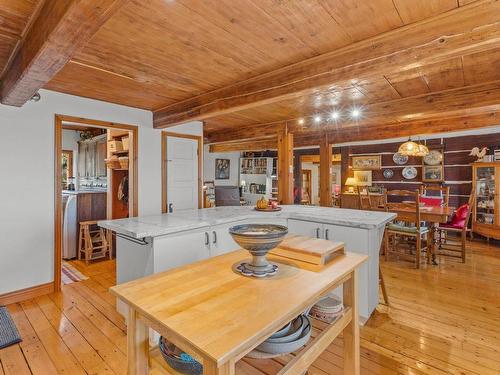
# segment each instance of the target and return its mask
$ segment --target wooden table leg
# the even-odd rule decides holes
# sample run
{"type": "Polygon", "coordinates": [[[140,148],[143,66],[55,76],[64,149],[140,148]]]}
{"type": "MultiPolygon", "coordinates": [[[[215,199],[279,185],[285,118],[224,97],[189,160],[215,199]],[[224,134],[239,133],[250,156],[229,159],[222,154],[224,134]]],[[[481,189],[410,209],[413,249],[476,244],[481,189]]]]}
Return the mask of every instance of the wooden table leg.
{"type": "Polygon", "coordinates": [[[218,368],[215,362],[208,360],[204,360],[203,363],[203,375],[234,375],[235,373],[235,365],[234,361],[230,360],[218,368]]]}
{"type": "Polygon", "coordinates": [[[148,361],[149,359],[149,331],[146,325],[142,321],[137,318],[137,313],[135,309],[129,306],[129,308],[127,327],[127,349],[128,371],[128,375],[148,375],[149,369],[148,361]]]}
{"type": "Polygon", "coordinates": [[[343,331],[344,345],[344,374],[349,375],[360,375],[360,348],[359,325],[357,284],[358,286],[358,271],[357,269],[352,272],[350,279],[343,284],[343,302],[345,307],[349,306],[352,310],[352,321],[347,325],[343,331]]]}

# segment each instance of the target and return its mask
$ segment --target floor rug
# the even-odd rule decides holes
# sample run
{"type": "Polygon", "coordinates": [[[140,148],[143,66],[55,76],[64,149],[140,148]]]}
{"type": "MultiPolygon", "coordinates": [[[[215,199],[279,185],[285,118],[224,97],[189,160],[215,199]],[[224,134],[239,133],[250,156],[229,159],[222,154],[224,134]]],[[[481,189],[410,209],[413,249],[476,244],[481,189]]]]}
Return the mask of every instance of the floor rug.
{"type": "Polygon", "coordinates": [[[4,348],[6,347],[20,342],[21,338],[17,329],[11,317],[9,312],[6,307],[0,307],[0,349],[4,348]]]}
{"type": "Polygon", "coordinates": [[[69,263],[63,261],[62,266],[62,283],[64,284],[68,284],[88,279],[88,277],[83,274],[77,269],[69,263]]]}

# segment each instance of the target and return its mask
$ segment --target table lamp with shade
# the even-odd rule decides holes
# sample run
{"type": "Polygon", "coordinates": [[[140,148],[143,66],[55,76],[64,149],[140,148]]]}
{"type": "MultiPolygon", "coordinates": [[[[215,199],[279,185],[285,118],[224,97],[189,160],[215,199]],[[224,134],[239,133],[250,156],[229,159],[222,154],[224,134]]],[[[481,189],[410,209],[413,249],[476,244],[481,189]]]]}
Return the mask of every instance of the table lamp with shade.
{"type": "Polygon", "coordinates": [[[348,177],[345,183],[346,186],[348,186],[348,192],[350,193],[354,193],[354,186],[357,186],[357,182],[355,178],[353,177],[348,177]]]}

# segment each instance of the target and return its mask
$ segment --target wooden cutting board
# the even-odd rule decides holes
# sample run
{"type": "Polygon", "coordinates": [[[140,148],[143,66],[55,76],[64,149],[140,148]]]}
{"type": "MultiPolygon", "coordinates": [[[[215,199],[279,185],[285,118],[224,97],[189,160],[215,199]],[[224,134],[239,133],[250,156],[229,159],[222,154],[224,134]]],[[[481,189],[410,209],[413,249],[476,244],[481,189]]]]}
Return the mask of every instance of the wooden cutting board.
{"type": "Polygon", "coordinates": [[[278,247],[270,251],[271,254],[296,260],[317,265],[324,265],[337,256],[344,254],[344,242],[336,242],[304,236],[289,234],[278,247]]]}

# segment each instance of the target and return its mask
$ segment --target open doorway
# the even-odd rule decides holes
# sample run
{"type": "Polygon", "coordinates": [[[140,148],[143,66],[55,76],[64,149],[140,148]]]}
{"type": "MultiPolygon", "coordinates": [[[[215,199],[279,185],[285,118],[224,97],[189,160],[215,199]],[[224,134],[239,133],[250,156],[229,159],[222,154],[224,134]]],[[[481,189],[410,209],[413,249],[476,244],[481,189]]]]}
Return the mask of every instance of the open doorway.
{"type": "MultiPolygon", "coordinates": [[[[300,204],[307,205],[320,205],[320,182],[321,178],[320,167],[320,158],[319,154],[302,154],[300,157],[301,184],[300,197],[300,204]]],[[[338,197],[340,193],[340,182],[341,154],[334,154],[332,157],[330,183],[330,190],[332,197],[332,206],[338,206],[338,197]]]]}
{"type": "Polygon", "coordinates": [[[115,259],[114,239],[112,234],[96,225],[98,220],[123,218],[137,216],[138,212],[137,176],[138,126],[113,123],[103,121],[56,115],[55,120],[55,245],[54,272],[54,290],[59,291],[62,283],[68,283],[85,280],[87,271],[94,272],[90,269],[108,270],[113,278],[115,274],[115,259]]]}

